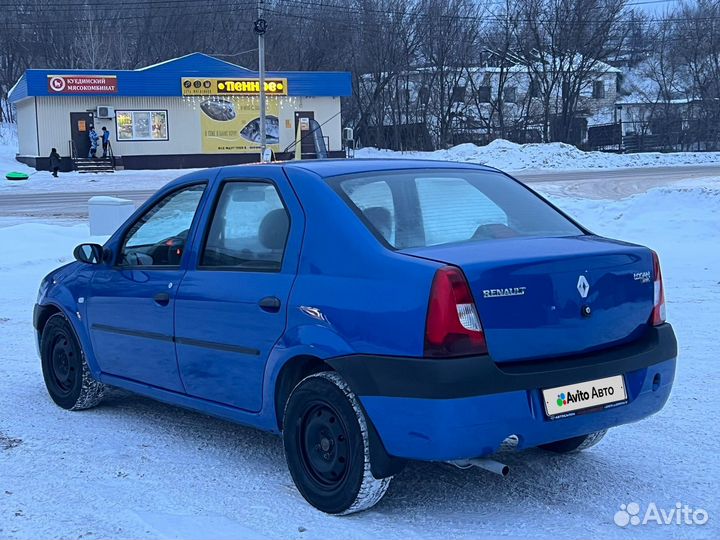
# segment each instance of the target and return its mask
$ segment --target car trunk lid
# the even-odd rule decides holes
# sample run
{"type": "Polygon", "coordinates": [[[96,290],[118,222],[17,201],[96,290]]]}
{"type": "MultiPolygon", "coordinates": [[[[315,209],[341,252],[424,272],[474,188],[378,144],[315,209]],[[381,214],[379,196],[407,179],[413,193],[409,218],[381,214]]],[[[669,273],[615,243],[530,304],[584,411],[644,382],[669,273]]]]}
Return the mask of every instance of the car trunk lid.
{"type": "Polygon", "coordinates": [[[640,336],[647,327],[653,307],[653,267],[652,252],[647,248],[590,235],[576,237],[499,239],[490,241],[405,249],[402,253],[456,266],[462,269],[470,285],[486,337],[489,353],[498,362],[504,362],[561,356],[592,351],[630,341],[640,336]]]}

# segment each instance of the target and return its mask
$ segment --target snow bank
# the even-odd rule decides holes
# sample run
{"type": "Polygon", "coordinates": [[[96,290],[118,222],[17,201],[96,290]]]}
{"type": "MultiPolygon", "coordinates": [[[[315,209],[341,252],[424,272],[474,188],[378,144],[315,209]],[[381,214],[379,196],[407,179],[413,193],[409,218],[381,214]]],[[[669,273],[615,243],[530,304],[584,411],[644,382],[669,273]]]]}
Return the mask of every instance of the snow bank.
{"type": "Polygon", "coordinates": [[[34,170],[19,162],[15,158],[18,146],[16,124],[0,123],[0,166],[1,182],[10,183],[5,178],[5,174],[12,171],[24,172],[31,174],[34,170]]]}
{"type": "Polygon", "coordinates": [[[577,169],[675,166],[697,164],[720,164],[720,152],[615,154],[599,152],[584,152],[571,145],[562,143],[530,144],[522,145],[499,139],[485,146],[479,146],[472,144],[462,144],[449,149],[430,152],[399,152],[369,148],[358,150],[355,155],[359,158],[403,158],[440,160],[486,164],[507,171],[530,169],[570,170],[577,169]]]}
{"type": "MultiPolygon", "coordinates": [[[[693,181],[680,185],[657,188],[646,193],[615,201],[569,198],[555,194],[545,193],[548,198],[595,233],[645,245],[654,249],[660,254],[665,279],[669,288],[688,292],[682,286],[705,276],[708,280],[708,294],[720,304],[720,223],[720,178],[707,180],[693,181]],[[709,271],[710,266],[715,268],[714,272],[709,271]]],[[[542,186],[531,186],[542,194],[542,186]]]]}
{"type": "Polygon", "coordinates": [[[0,228],[0,247],[2,254],[0,261],[0,272],[15,270],[19,268],[34,267],[46,268],[50,266],[56,266],[72,260],[72,251],[76,245],[86,240],[89,236],[89,231],[87,225],[81,224],[70,226],[62,226],[39,223],[24,223],[18,225],[0,228]]]}

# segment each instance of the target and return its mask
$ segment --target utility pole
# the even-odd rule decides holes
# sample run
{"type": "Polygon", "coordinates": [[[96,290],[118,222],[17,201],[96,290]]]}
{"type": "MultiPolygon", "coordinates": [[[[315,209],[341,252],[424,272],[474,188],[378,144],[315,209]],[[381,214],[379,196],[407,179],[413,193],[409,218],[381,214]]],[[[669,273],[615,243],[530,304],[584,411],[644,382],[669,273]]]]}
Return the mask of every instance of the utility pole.
{"type": "Polygon", "coordinates": [[[266,135],[266,107],[265,84],[265,48],[264,35],[267,29],[267,21],[262,17],[263,0],[258,0],[257,9],[257,19],[254,24],[254,30],[258,37],[258,52],[259,56],[258,60],[259,76],[260,126],[260,161],[265,162],[265,153],[267,148],[266,135]]]}

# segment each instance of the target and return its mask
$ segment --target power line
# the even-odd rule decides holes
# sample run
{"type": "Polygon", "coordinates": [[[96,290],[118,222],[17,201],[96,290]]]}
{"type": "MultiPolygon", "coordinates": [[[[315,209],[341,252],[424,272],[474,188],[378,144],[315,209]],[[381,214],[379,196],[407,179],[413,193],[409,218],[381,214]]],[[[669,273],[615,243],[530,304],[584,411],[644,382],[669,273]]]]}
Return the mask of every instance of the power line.
{"type": "MultiPolygon", "coordinates": [[[[410,18],[416,18],[436,20],[443,19],[454,21],[461,19],[477,22],[507,22],[509,18],[501,15],[473,16],[441,15],[381,10],[367,10],[371,13],[406,16],[410,18]]],[[[346,19],[335,19],[327,17],[323,14],[321,17],[284,11],[273,10],[266,8],[266,10],[282,17],[311,20],[318,22],[331,22],[339,25],[353,27],[353,22],[346,19]]],[[[633,21],[634,23],[685,22],[710,21],[720,20],[720,14],[716,16],[696,17],[672,17],[649,19],[645,19],[641,21],[633,21]]],[[[309,2],[305,0],[283,0],[286,2],[300,5],[335,9],[344,11],[344,14],[355,15],[365,15],[366,12],[326,4],[309,2]]],[[[528,22],[551,23],[557,22],[561,15],[553,19],[530,17],[511,17],[512,21],[516,23],[528,22]]],[[[610,18],[606,19],[583,19],[581,22],[591,24],[596,23],[598,24],[612,22],[610,18]]],[[[626,24],[631,21],[619,18],[617,22],[626,24]]]]}
{"type": "MultiPolygon", "coordinates": [[[[0,2],[0,8],[15,8],[16,13],[35,12],[76,11],[79,9],[94,9],[98,7],[110,7],[118,11],[124,11],[127,9],[138,9],[156,6],[173,9],[178,5],[193,4],[200,4],[204,6],[210,6],[219,3],[213,0],[122,0],[114,2],[110,0],[99,0],[95,1],[73,2],[53,2],[52,4],[42,5],[38,3],[31,3],[23,5],[16,2],[10,3],[0,2]]],[[[252,2],[245,0],[234,0],[231,4],[246,5],[252,4],[252,2]]]]}
{"type": "MultiPolygon", "coordinates": [[[[133,15],[117,15],[109,16],[106,14],[100,14],[96,17],[86,18],[76,18],[65,20],[59,20],[53,17],[51,21],[45,20],[34,20],[31,22],[13,21],[9,24],[0,24],[0,30],[4,31],[11,30],[20,30],[31,29],[36,27],[46,31],[54,29],[55,26],[62,25],[73,26],[94,23],[112,23],[120,21],[146,21],[154,19],[164,19],[178,17],[209,15],[217,15],[221,12],[216,8],[197,11],[187,11],[167,13],[161,13],[155,12],[133,15]],[[48,22],[52,22],[52,26],[48,27],[48,22]]],[[[248,1],[240,5],[252,5],[248,1]]],[[[232,5],[238,5],[235,1],[232,5]]],[[[191,31],[197,31],[194,27],[191,31]]],[[[215,6],[219,3],[213,2],[215,6]]]]}
{"type": "MultiPolygon", "coordinates": [[[[75,18],[68,20],[52,20],[53,25],[78,25],[92,23],[156,19],[179,16],[208,15],[217,15],[228,9],[243,7],[254,7],[256,3],[251,0],[226,0],[222,2],[203,0],[127,0],[119,2],[110,2],[106,0],[99,0],[90,6],[114,6],[107,11],[115,11],[118,15],[99,13],[97,17],[75,18]],[[129,10],[145,9],[149,6],[154,6],[153,12],[131,15],[119,15],[129,10]],[[205,6],[212,6],[198,11],[188,11],[187,8],[200,8],[205,6]],[[186,10],[177,10],[177,4],[183,5],[186,10]],[[173,10],[172,14],[163,12],[167,10],[173,10]]],[[[406,11],[371,8],[360,10],[338,4],[307,0],[283,0],[282,5],[340,11],[345,15],[363,16],[369,14],[390,15],[422,19],[443,20],[464,20],[478,22],[506,22],[508,17],[489,12],[485,15],[434,14],[420,13],[411,9],[406,11]]],[[[275,9],[266,8],[269,12],[282,17],[334,23],[338,26],[350,26],[350,21],[324,18],[318,19],[309,15],[300,14],[290,11],[279,11],[279,6],[274,4],[275,9]]],[[[720,15],[701,17],[679,17],[645,18],[635,23],[646,24],[665,22],[691,22],[720,20],[720,15]]],[[[59,13],[89,6],[87,2],[57,2],[53,5],[43,7],[40,14],[54,10],[59,13]]],[[[4,30],[21,30],[31,28],[36,25],[45,27],[46,22],[42,20],[34,20],[30,22],[14,21],[0,27],[4,30]]],[[[556,19],[526,18],[513,17],[515,23],[526,22],[553,23],[556,19]]],[[[629,5],[657,3],[665,0],[640,0],[629,5]]],[[[597,20],[585,19],[583,23],[607,23],[608,19],[597,20]]],[[[38,11],[30,6],[27,11],[38,11]]],[[[501,5],[497,2],[490,5],[501,5]]],[[[127,27],[122,33],[127,33],[127,27]]]]}

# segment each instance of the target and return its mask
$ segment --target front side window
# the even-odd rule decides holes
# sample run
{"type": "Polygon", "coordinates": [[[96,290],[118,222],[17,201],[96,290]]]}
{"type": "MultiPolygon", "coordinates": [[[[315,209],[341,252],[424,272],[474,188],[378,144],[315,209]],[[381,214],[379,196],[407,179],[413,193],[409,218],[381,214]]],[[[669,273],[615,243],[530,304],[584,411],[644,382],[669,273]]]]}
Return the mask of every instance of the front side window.
{"type": "Polygon", "coordinates": [[[377,236],[382,238],[391,246],[398,249],[518,237],[558,237],[583,235],[583,231],[539,197],[518,183],[497,172],[468,170],[418,170],[416,171],[382,172],[330,180],[332,184],[346,202],[357,209],[363,220],[377,236]],[[382,208],[382,220],[369,215],[381,212],[382,208]]]}
{"type": "Polygon", "coordinates": [[[238,181],[225,184],[219,197],[206,240],[201,259],[200,266],[206,268],[221,268],[256,271],[280,271],[286,242],[289,231],[289,215],[276,189],[272,184],[261,182],[242,182],[238,181]]]}
{"type": "Polygon", "coordinates": [[[124,266],[159,267],[179,267],[184,253],[188,234],[205,188],[205,184],[197,184],[170,194],[157,203],[136,222],[127,234],[121,250],[120,264],[124,266]]]}

